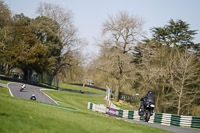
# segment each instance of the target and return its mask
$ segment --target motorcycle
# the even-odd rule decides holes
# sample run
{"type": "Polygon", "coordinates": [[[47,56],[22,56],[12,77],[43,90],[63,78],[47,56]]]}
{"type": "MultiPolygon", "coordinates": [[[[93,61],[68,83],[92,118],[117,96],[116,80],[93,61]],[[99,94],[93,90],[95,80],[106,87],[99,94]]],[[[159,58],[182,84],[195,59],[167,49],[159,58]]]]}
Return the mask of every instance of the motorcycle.
{"type": "Polygon", "coordinates": [[[146,106],[144,108],[144,113],[143,118],[144,116],[144,121],[147,122],[149,121],[151,115],[152,117],[155,106],[153,103],[148,102],[147,104],[146,102],[146,106]]]}
{"type": "Polygon", "coordinates": [[[29,99],[32,100],[36,100],[36,98],[35,94],[32,94],[31,98],[29,99]]]}
{"type": "Polygon", "coordinates": [[[24,89],[25,91],[26,86],[24,83],[21,87],[20,91],[21,93],[24,89]]]}

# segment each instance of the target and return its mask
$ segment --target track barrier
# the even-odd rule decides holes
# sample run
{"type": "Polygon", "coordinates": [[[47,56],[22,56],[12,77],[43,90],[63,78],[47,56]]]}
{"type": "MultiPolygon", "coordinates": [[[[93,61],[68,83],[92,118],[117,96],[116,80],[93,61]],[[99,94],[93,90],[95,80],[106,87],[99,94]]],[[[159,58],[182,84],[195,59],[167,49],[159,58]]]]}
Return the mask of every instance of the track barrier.
{"type": "MultiPolygon", "coordinates": [[[[163,113],[154,113],[153,116],[150,117],[149,123],[160,123],[161,125],[172,126],[188,127],[195,128],[200,128],[200,117],[188,116],[179,115],[163,113]]],[[[131,119],[138,121],[143,120],[143,116],[139,116],[137,111],[123,110],[118,108],[106,107],[105,105],[97,104],[92,103],[88,102],[88,109],[90,109],[90,110],[102,113],[107,114],[111,116],[124,118],[131,119]]]]}

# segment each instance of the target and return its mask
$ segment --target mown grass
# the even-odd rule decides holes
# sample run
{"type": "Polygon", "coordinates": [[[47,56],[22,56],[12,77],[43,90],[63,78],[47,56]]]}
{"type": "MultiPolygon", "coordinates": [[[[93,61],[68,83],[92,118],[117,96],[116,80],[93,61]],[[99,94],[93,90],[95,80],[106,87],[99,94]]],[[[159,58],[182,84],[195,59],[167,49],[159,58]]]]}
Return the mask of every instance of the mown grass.
{"type": "MultiPolygon", "coordinates": [[[[145,132],[152,133],[163,133],[168,131],[166,131],[142,125],[129,123],[124,121],[115,119],[115,118],[104,115],[98,115],[98,113],[91,113],[91,111],[86,111],[85,108],[87,108],[87,104],[85,105],[86,100],[93,102],[94,97],[87,97],[83,95],[79,95],[71,93],[65,92],[53,91],[45,92],[51,95],[55,99],[59,99],[68,106],[78,109],[76,111],[72,111],[63,109],[46,106],[44,106],[39,102],[22,99],[10,97],[7,89],[0,86],[0,132],[3,133],[63,133],[147,133],[145,132]],[[76,95],[82,99],[75,100],[76,95]],[[68,99],[68,102],[64,101],[68,99]],[[60,94],[60,98],[58,97],[60,94]],[[70,104],[70,102],[74,102],[70,104]]],[[[103,100],[100,99],[95,101],[98,102],[103,100]]]]}
{"type": "Polygon", "coordinates": [[[105,96],[106,92],[104,91],[98,90],[93,88],[80,86],[67,84],[63,83],[59,83],[59,87],[61,88],[75,90],[79,90],[80,91],[81,90],[85,92],[89,92],[99,94],[104,94],[105,96]]]}
{"type": "Polygon", "coordinates": [[[103,96],[86,95],[84,94],[74,93],[62,91],[50,91],[44,90],[46,91],[42,91],[44,92],[51,97],[56,101],[58,102],[60,106],[68,107],[73,108],[79,110],[87,110],[87,106],[88,102],[92,102],[98,104],[105,104],[105,101],[103,96]]]}
{"type": "Polygon", "coordinates": [[[0,83],[5,84],[9,83],[9,81],[1,80],[0,79],[0,83]]]}

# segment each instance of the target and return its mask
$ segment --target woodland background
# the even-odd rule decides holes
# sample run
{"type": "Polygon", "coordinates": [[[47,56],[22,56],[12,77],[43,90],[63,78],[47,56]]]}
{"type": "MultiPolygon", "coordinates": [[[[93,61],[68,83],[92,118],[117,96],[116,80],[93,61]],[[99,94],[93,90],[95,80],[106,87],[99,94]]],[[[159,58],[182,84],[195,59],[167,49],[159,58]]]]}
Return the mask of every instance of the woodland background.
{"type": "Polygon", "coordinates": [[[32,80],[34,74],[37,82],[52,84],[54,79],[59,79],[59,82],[68,83],[84,83],[85,79],[91,79],[96,86],[105,88],[106,85],[110,86],[115,92],[114,100],[119,102],[119,96],[120,92],[132,95],[139,93],[142,97],[148,90],[152,89],[156,97],[156,112],[198,116],[200,115],[200,53],[200,44],[193,42],[194,36],[197,32],[197,29],[190,29],[190,25],[182,20],[170,20],[162,27],[156,27],[150,28],[153,38],[146,38],[143,29],[143,22],[140,18],[129,15],[127,12],[119,12],[114,16],[109,16],[102,24],[102,34],[96,42],[100,49],[100,55],[88,64],[86,58],[82,54],[81,50],[86,44],[85,40],[78,36],[78,31],[73,22],[73,15],[70,10],[66,10],[57,5],[46,3],[41,3],[37,10],[38,16],[35,18],[30,18],[23,15],[23,13],[13,15],[4,1],[0,0],[0,73],[8,76],[14,73],[20,74],[22,79],[28,81],[32,80]]]}

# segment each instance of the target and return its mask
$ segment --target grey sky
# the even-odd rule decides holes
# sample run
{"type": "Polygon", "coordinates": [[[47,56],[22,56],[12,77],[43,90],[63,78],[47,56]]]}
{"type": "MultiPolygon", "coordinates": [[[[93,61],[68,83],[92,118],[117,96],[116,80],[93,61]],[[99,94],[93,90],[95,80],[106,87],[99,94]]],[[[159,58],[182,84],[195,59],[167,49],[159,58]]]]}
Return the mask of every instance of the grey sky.
{"type": "MultiPolygon", "coordinates": [[[[74,22],[75,26],[79,29],[79,33],[80,37],[86,38],[89,43],[89,49],[98,50],[94,44],[95,43],[94,38],[99,37],[102,27],[102,23],[107,19],[108,15],[114,15],[120,11],[126,11],[131,15],[136,16],[141,18],[145,21],[144,25],[144,29],[147,33],[147,37],[151,37],[150,28],[155,27],[164,26],[171,19],[177,20],[180,19],[190,24],[191,29],[200,30],[200,14],[199,16],[200,10],[200,0],[4,0],[7,5],[11,8],[9,9],[15,13],[23,13],[24,15],[32,18],[38,16],[35,12],[40,2],[46,2],[61,5],[61,7],[66,8],[72,10],[74,17],[74,22]]],[[[200,31],[198,33],[195,37],[196,37],[195,42],[200,42],[200,31]]]]}

